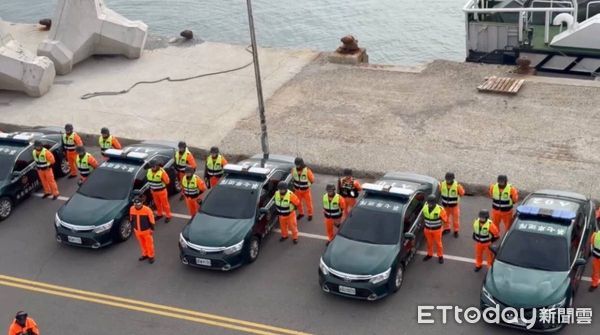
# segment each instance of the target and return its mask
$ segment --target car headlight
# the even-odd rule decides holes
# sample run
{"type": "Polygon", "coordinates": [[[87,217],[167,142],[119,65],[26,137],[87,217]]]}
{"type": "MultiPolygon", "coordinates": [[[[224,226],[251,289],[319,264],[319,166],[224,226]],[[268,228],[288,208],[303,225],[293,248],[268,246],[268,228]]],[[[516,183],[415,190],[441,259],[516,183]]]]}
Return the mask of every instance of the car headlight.
{"type": "Polygon", "coordinates": [[[56,213],[55,216],[55,220],[54,222],[56,227],[59,227],[61,225],[61,221],[58,215],[58,213],[56,213]]]}
{"type": "Polygon", "coordinates": [[[376,275],[372,277],[369,281],[370,283],[375,284],[376,284],[388,279],[390,275],[391,271],[391,268],[389,268],[389,269],[382,273],[376,275]]]}
{"type": "Polygon", "coordinates": [[[244,240],[242,240],[242,241],[232,246],[228,247],[225,249],[223,251],[224,254],[229,255],[234,254],[242,250],[243,244],[244,244],[244,240]]]}
{"type": "Polygon", "coordinates": [[[323,275],[328,275],[329,273],[329,269],[325,263],[324,262],[322,258],[320,260],[319,268],[323,275]]]}
{"type": "Polygon", "coordinates": [[[184,237],[182,233],[180,233],[179,238],[179,243],[181,247],[181,248],[185,249],[188,248],[188,244],[184,237]]]}
{"type": "Polygon", "coordinates": [[[556,309],[564,307],[566,303],[566,298],[565,296],[562,300],[557,303],[553,304],[546,308],[548,309],[556,309]]]}
{"type": "Polygon", "coordinates": [[[495,300],[494,298],[485,287],[486,286],[482,286],[481,295],[481,296],[484,301],[485,302],[491,305],[496,305],[498,304],[495,300]]]}
{"type": "Polygon", "coordinates": [[[94,228],[93,232],[98,234],[101,233],[102,233],[110,229],[111,229],[112,225],[113,225],[114,219],[103,224],[99,225],[94,228]]]}

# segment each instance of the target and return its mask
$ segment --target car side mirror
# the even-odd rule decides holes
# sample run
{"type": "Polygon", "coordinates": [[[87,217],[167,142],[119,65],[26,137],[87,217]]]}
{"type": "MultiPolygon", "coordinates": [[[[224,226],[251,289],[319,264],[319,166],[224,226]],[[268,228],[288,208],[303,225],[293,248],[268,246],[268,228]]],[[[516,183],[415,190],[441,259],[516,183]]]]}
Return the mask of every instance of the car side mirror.
{"type": "Polygon", "coordinates": [[[574,264],[576,267],[581,266],[585,266],[587,263],[586,259],[582,258],[578,258],[575,262],[575,264],[574,264]]]}
{"type": "Polygon", "coordinates": [[[489,247],[489,249],[495,256],[498,252],[498,245],[492,244],[489,247]]]}
{"type": "Polygon", "coordinates": [[[21,172],[19,171],[13,171],[11,175],[13,179],[16,179],[20,177],[21,176],[21,172]]]}
{"type": "Polygon", "coordinates": [[[416,238],[415,234],[410,232],[406,232],[405,234],[404,232],[404,238],[407,240],[411,241],[415,239],[416,238]]]}
{"type": "Polygon", "coordinates": [[[269,211],[266,207],[262,207],[259,209],[259,213],[262,214],[268,214],[269,212],[269,211]]]}

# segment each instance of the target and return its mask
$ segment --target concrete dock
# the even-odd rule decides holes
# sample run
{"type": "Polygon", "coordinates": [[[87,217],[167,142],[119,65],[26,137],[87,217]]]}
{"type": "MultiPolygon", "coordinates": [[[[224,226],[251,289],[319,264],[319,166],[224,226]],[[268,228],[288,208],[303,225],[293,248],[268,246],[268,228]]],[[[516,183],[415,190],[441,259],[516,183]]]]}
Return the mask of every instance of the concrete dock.
{"type": "MultiPolygon", "coordinates": [[[[345,66],[326,63],[318,52],[260,48],[271,152],[304,156],[307,163],[326,173],[335,173],[348,166],[363,174],[380,174],[391,170],[412,171],[440,178],[449,169],[475,193],[479,193],[500,174],[507,174],[510,182],[520,189],[531,191],[542,188],[567,189],[600,198],[600,181],[596,176],[596,167],[600,161],[600,139],[595,134],[600,127],[600,81],[534,77],[527,77],[525,85],[516,96],[479,93],[475,88],[487,77],[493,75],[510,75],[511,67],[437,61],[418,68],[378,66],[345,66]]],[[[71,74],[57,77],[54,86],[46,96],[35,99],[16,93],[0,92],[0,123],[21,125],[61,125],[71,121],[79,132],[97,134],[101,126],[108,126],[116,136],[134,139],[155,138],[187,141],[189,145],[202,149],[218,144],[226,155],[245,156],[260,152],[259,131],[253,70],[250,66],[239,71],[185,82],[140,85],[128,94],[81,100],[83,94],[99,91],[120,91],[140,80],[153,80],[168,76],[178,78],[239,67],[251,61],[251,55],[241,46],[206,42],[187,46],[169,46],[145,51],[141,58],[133,61],[122,58],[93,58],[81,64],[71,74]]],[[[15,36],[24,44],[34,45],[44,35],[34,27],[15,25],[15,36]]]]}

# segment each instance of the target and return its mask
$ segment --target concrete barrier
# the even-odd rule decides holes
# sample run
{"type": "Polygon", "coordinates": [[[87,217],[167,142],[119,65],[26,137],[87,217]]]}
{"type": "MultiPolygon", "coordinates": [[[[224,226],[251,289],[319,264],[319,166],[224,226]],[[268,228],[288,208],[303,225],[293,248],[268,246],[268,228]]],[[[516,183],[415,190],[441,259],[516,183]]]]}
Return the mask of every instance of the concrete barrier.
{"type": "Polygon", "coordinates": [[[48,38],[41,43],[38,48],[38,55],[49,57],[54,63],[58,74],[63,75],[71,72],[74,65],[93,55],[122,55],[130,59],[140,58],[147,36],[147,25],[140,21],[132,21],[106,7],[103,0],[58,0],[57,5],[48,38]]]}
{"type": "Polygon", "coordinates": [[[43,95],[48,92],[54,80],[56,74],[54,66],[51,60],[46,57],[39,57],[27,50],[9,34],[0,26],[0,90],[21,91],[32,97],[38,97],[43,95]]]}

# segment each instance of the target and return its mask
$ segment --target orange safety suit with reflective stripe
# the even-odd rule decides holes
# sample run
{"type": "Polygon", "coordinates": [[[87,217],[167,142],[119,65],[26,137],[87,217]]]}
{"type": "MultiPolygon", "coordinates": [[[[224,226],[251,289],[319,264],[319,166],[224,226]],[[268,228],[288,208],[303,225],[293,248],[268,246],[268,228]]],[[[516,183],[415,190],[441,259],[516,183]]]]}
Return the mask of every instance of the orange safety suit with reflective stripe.
{"type": "Polygon", "coordinates": [[[197,164],[193,155],[187,148],[182,155],[178,150],[175,154],[175,167],[177,171],[178,175],[178,179],[180,183],[185,174],[185,170],[188,166],[195,170],[197,168],[197,164]]]}
{"type": "Polygon", "coordinates": [[[300,201],[298,197],[292,191],[288,190],[284,196],[281,196],[279,191],[276,192],[275,197],[275,205],[277,209],[278,218],[280,226],[281,235],[284,239],[288,237],[289,230],[291,230],[293,239],[296,240],[298,239],[298,235],[297,222],[295,210],[300,205],[300,201]]]}
{"type": "Polygon", "coordinates": [[[129,219],[132,225],[134,232],[139,244],[142,256],[145,256],[150,258],[154,258],[155,254],[153,238],[153,233],[155,222],[154,214],[150,208],[144,205],[143,205],[141,209],[136,209],[134,205],[130,208],[129,215],[129,219]]]}
{"type": "Polygon", "coordinates": [[[447,216],[445,211],[442,206],[436,205],[434,209],[430,211],[428,206],[429,205],[425,204],[422,210],[422,212],[425,224],[424,233],[426,239],[427,247],[427,256],[433,256],[433,249],[435,244],[438,258],[443,256],[442,231],[442,227],[443,223],[447,222],[447,216]]]}
{"type": "Polygon", "coordinates": [[[59,191],[54,177],[52,165],[55,164],[55,158],[51,151],[43,147],[41,151],[35,150],[33,152],[33,157],[36,164],[37,172],[45,194],[51,194],[55,196],[59,196],[59,191]]]}
{"type": "Polygon", "coordinates": [[[330,197],[327,193],[323,197],[323,208],[324,220],[328,241],[332,241],[335,235],[334,226],[339,226],[344,212],[347,205],[346,206],[345,198],[336,193],[334,197],[330,197]]]}
{"type": "Polygon", "coordinates": [[[172,217],[168,196],[167,186],[170,182],[170,179],[166,171],[161,167],[157,172],[153,172],[150,168],[147,173],[147,178],[150,183],[151,187],[151,192],[158,216],[163,216],[163,213],[166,214],[167,219],[172,217]],[[160,179],[154,180],[155,177],[160,174],[160,179]]]}
{"type": "Polygon", "coordinates": [[[219,154],[216,159],[212,159],[212,156],[210,155],[207,157],[205,167],[205,172],[204,176],[207,183],[210,188],[216,186],[222,176],[223,176],[224,170],[223,171],[224,166],[228,164],[228,162],[223,155],[219,154]],[[219,166],[219,168],[215,170],[215,165],[219,166]]]}
{"type": "MultiPolygon", "coordinates": [[[[597,231],[592,234],[590,241],[592,249],[592,272],[591,287],[598,287],[600,284],[600,232],[597,231]],[[598,238],[598,241],[595,239],[598,238]]],[[[598,209],[597,216],[600,211],[600,209],[598,209]]]]}
{"type": "Polygon", "coordinates": [[[200,209],[199,201],[200,199],[200,195],[207,190],[206,185],[202,179],[196,175],[192,175],[192,178],[188,178],[188,177],[184,175],[181,185],[182,187],[182,192],[185,197],[186,205],[190,214],[193,218],[200,209]]]}
{"type": "Polygon", "coordinates": [[[63,147],[65,150],[70,169],[70,176],[77,176],[77,169],[76,162],[77,154],[75,150],[76,146],[84,146],[80,136],[75,132],[73,132],[69,135],[63,132],[62,141],[63,147]]]}
{"type": "Polygon", "coordinates": [[[294,168],[292,170],[292,176],[299,176],[297,181],[295,177],[293,177],[292,182],[294,186],[294,193],[299,199],[301,203],[297,208],[299,215],[304,215],[304,211],[302,203],[306,204],[308,216],[313,216],[313,207],[312,200],[311,189],[310,185],[314,183],[314,175],[311,169],[306,167],[300,169],[294,168]],[[305,172],[308,181],[304,181],[300,179],[305,172]]]}
{"type": "Polygon", "coordinates": [[[344,217],[347,217],[351,209],[356,205],[356,201],[362,188],[359,181],[351,177],[343,177],[338,180],[338,189],[340,194],[343,198],[345,202],[344,217]]]}
{"type": "Polygon", "coordinates": [[[476,219],[473,224],[473,238],[475,241],[475,265],[478,269],[482,267],[483,259],[483,254],[487,252],[487,267],[490,268],[494,260],[494,254],[488,249],[492,242],[499,238],[499,231],[497,226],[489,219],[485,222],[481,223],[479,219],[476,219]]]}
{"type": "Polygon", "coordinates": [[[103,156],[107,159],[107,158],[108,157],[104,156],[104,152],[108,149],[121,149],[122,147],[120,143],[117,138],[111,135],[109,135],[106,139],[102,136],[99,136],[99,138],[98,142],[101,149],[101,152],[103,156]]]}
{"type": "Polygon", "coordinates": [[[27,334],[27,331],[30,330],[36,335],[40,335],[40,332],[38,327],[36,323],[32,318],[28,317],[27,318],[25,323],[25,327],[21,327],[17,322],[15,319],[10,326],[8,331],[8,335],[18,335],[27,334]]]}
{"type": "MultiPolygon", "coordinates": [[[[492,221],[498,228],[500,231],[500,222],[504,223],[505,230],[508,231],[512,223],[513,215],[513,206],[500,209],[498,208],[492,208],[491,217],[492,221]]],[[[508,187],[510,185],[510,195],[509,195],[513,205],[517,203],[518,199],[518,190],[512,185],[507,184],[508,187]]],[[[494,198],[493,194],[494,192],[494,188],[498,183],[490,185],[489,190],[489,195],[492,199],[494,205],[494,198]]],[[[501,195],[506,187],[504,188],[498,188],[501,195]]],[[[492,207],[496,207],[495,205],[492,207]]]]}
{"type": "Polygon", "coordinates": [[[459,232],[460,228],[460,197],[464,196],[465,191],[462,185],[456,181],[453,183],[456,184],[456,194],[453,193],[453,185],[447,185],[445,180],[438,184],[438,188],[440,192],[442,201],[442,205],[447,215],[448,220],[444,223],[444,231],[451,229],[451,221],[454,232],[459,232]],[[447,189],[447,194],[444,194],[447,189]]]}
{"type": "Polygon", "coordinates": [[[78,155],[76,159],[76,163],[78,170],[80,174],[81,182],[84,182],[87,178],[93,169],[95,169],[98,167],[98,163],[94,157],[91,154],[87,153],[82,157],[78,155]]]}

